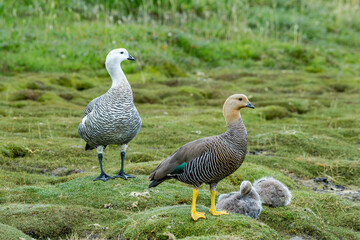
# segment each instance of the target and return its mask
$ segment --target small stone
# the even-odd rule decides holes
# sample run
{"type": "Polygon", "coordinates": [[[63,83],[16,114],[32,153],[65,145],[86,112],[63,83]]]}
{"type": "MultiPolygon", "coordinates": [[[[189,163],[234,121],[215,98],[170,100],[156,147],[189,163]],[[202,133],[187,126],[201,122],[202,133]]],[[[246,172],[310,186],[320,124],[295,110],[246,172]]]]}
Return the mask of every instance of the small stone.
{"type": "Polygon", "coordinates": [[[76,169],[72,171],[74,172],[72,173],[77,174],[82,173],[85,171],[81,169],[76,169]]]}
{"type": "Polygon", "coordinates": [[[108,204],[104,204],[104,208],[108,209],[112,209],[113,207],[114,206],[110,203],[106,203],[108,204]]]}

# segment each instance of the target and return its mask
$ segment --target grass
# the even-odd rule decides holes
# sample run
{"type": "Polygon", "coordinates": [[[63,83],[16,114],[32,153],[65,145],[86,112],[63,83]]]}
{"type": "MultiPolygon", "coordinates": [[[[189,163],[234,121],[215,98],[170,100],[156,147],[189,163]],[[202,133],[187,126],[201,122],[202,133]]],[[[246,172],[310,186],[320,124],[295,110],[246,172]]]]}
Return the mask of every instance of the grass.
{"type": "Polygon", "coordinates": [[[1,236],[5,236],[5,237],[10,240],[27,239],[25,240],[31,239],[31,238],[19,230],[15,228],[8,225],[2,224],[0,224],[0,230],[1,236]]]}
{"type": "MultiPolygon", "coordinates": [[[[360,99],[359,57],[360,19],[356,13],[359,8],[358,1],[167,1],[44,1],[28,1],[3,1],[0,5],[0,55],[0,157],[0,234],[10,239],[28,238],[47,239],[122,239],[167,239],[174,236],[178,239],[289,239],[292,235],[312,239],[359,239],[360,205],[337,195],[318,193],[300,184],[298,180],[325,177],[348,188],[359,189],[360,99]],[[241,111],[248,133],[248,154],[242,167],[217,185],[219,194],[238,190],[242,180],[253,180],[266,176],[272,176],[284,182],[293,193],[293,201],[289,206],[280,208],[265,207],[258,221],[239,215],[216,217],[207,214],[208,219],[194,223],[190,220],[191,187],[171,180],[149,191],[147,177],[158,163],[183,144],[196,139],[221,133],[226,130],[222,110],[223,101],[232,93],[245,93],[257,109],[241,111]],[[114,47],[126,47],[137,61],[121,64],[133,89],[135,102],[143,122],[142,129],[127,149],[126,170],[138,178],[125,181],[118,179],[105,182],[91,182],[100,172],[95,151],[84,152],[84,143],[77,134],[77,128],[87,103],[110,87],[111,81],[103,65],[107,52],[114,47]]],[[[115,146],[109,146],[104,153],[104,168],[108,174],[112,175],[120,169],[120,152],[115,146]]],[[[203,185],[199,191],[198,209],[208,211],[210,199],[208,187],[203,185]]]]}

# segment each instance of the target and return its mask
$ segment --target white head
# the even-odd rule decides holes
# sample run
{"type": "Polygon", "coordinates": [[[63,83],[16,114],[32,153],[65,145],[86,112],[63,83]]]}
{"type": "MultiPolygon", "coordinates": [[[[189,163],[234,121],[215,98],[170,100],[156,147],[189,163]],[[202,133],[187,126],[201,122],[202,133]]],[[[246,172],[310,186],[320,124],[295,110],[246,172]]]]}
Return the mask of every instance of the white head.
{"type": "Polygon", "coordinates": [[[120,66],[120,63],[125,60],[130,60],[134,61],[135,59],[129,54],[127,50],[123,48],[118,48],[120,49],[115,49],[109,52],[106,58],[105,64],[106,68],[110,75],[113,81],[113,83],[112,87],[119,86],[124,80],[127,82],[126,78],[120,66]]]}
{"type": "Polygon", "coordinates": [[[123,48],[118,48],[120,49],[115,49],[110,51],[107,56],[106,59],[106,63],[105,61],[106,66],[114,64],[118,65],[119,64],[123,61],[126,60],[135,60],[135,58],[134,58],[129,54],[127,50],[123,48]]]}

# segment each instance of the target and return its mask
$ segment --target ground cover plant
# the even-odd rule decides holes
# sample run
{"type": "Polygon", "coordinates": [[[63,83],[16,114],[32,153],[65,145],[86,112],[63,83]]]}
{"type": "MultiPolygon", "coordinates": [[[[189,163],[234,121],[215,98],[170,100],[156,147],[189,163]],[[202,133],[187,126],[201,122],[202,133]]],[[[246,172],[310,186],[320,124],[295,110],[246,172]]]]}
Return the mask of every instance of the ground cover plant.
{"type": "MultiPolygon", "coordinates": [[[[360,18],[357,13],[360,7],[358,1],[216,1],[212,0],[196,1],[46,1],[5,1],[0,4],[0,235],[8,239],[87,239],[166,239],[175,237],[179,239],[288,239],[295,235],[308,239],[360,239],[360,207],[357,193],[360,187],[360,96],[360,18]],[[227,97],[235,93],[245,93],[257,109],[241,112],[248,132],[248,154],[244,163],[236,172],[219,183],[217,195],[238,190],[242,180],[255,180],[265,176],[272,176],[284,182],[294,194],[290,206],[278,208],[265,207],[258,220],[239,215],[215,217],[208,214],[208,220],[193,222],[190,217],[192,187],[171,180],[149,191],[147,176],[158,163],[184,143],[203,137],[222,133],[226,128],[222,113],[222,104],[227,97]],[[124,63],[122,66],[133,89],[135,102],[143,121],[142,129],[127,150],[127,172],[138,177],[127,181],[119,179],[104,182],[92,182],[99,172],[96,151],[84,151],[85,144],[76,133],[85,107],[90,100],[103,93],[111,86],[111,80],[103,66],[108,50],[124,46],[136,59],[136,63],[124,63]],[[325,177],[336,185],[345,186],[344,192],[308,187],[316,177],[325,177]]],[[[104,152],[104,166],[108,174],[115,174],[120,166],[120,151],[114,146],[109,146],[104,152]]],[[[202,186],[199,191],[198,208],[207,212],[210,203],[208,186],[202,186]]]]}

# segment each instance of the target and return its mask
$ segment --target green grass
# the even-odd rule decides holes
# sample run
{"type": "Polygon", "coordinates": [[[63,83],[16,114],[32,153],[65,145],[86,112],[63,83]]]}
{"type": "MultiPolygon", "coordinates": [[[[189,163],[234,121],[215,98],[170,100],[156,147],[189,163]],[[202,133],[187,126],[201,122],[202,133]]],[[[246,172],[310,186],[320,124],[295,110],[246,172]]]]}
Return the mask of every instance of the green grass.
{"type": "MultiPolygon", "coordinates": [[[[359,4],[355,1],[174,1],[63,1],[7,1],[0,2],[0,70],[0,234],[12,239],[32,237],[40,239],[78,239],[90,237],[101,239],[168,239],[172,234],[178,239],[288,239],[295,235],[313,239],[359,239],[360,205],[333,194],[321,194],[299,184],[296,179],[312,179],[316,177],[325,177],[348,188],[360,189],[360,109],[359,47],[360,31],[359,4]],[[208,219],[194,223],[190,217],[192,187],[170,180],[149,191],[147,177],[158,163],[183,144],[199,138],[223,133],[226,129],[222,113],[222,104],[227,97],[235,93],[245,93],[257,109],[242,109],[241,114],[248,131],[248,151],[260,153],[256,155],[249,154],[243,164],[236,172],[219,183],[217,190],[219,194],[238,190],[242,180],[253,180],[266,176],[272,176],[284,182],[293,193],[293,201],[289,206],[280,208],[265,207],[258,220],[235,214],[217,217],[207,214],[208,219]],[[125,181],[118,179],[105,182],[91,182],[100,173],[95,151],[84,152],[85,144],[76,133],[86,104],[111,86],[111,81],[103,65],[107,51],[117,47],[126,47],[137,61],[121,64],[133,89],[135,103],[140,113],[143,123],[140,133],[128,146],[125,169],[138,178],[125,181]],[[143,194],[136,197],[133,192],[143,194]]],[[[120,169],[120,151],[114,146],[109,146],[104,153],[104,168],[109,175],[115,174],[120,169]]],[[[198,208],[202,211],[208,211],[210,199],[208,186],[202,186],[199,191],[198,208]]]]}
{"type": "Polygon", "coordinates": [[[2,224],[0,224],[0,232],[1,236],[6,237],[6,239],[12,240],[16,240],[23,239],[30,240],[31,238],[19,230],[15,228],[8,225],[2,224]]]}

